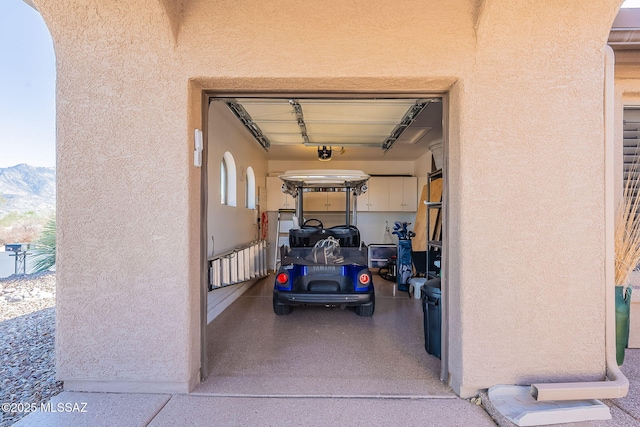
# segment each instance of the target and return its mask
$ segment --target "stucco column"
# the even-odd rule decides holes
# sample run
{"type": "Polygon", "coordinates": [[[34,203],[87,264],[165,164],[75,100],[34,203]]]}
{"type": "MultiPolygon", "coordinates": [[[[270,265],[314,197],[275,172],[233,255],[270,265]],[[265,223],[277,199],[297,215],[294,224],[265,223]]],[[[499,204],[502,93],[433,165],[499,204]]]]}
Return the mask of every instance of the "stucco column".
{"type": "Polygon", "coordinates": [[[450,152],[452,166],[458,169],[450,174],[451,219],[450,274],[452,321],[450,373],[454,389],[464,398],[475,394],[477,390],[497,384],[528,384],[534,381],[602,380],[605,374],[604,236],[603,49],[611,20],[613,10],[579,10],[563,2],[547,2],[544,10],[535,5],[502,1],[487,1],[477,23],[478,45],[474,72],[453,90],[459,123],[450,152]]]}
{"type": "Polygon", "coordinates": [[[199,378],[199,240],[199,174],[193,168],[187,120],[187,80],[178,76],[172,54],[173,42],[164,12],[157,1],[115,2],[88,2],[62,1],[36,3],[54,38],[57,62],[58,271],[56,355],[57,375],[67,390],[188,392],[199,378]]]}

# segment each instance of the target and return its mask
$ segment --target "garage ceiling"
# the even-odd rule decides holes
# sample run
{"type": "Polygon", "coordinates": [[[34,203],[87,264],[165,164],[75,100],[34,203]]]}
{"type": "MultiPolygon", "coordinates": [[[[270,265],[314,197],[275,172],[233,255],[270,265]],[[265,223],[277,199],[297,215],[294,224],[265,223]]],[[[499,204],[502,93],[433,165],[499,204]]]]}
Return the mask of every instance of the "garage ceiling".
{"type": "Polygon", "coordinates": [[[336,98],[215,98],[215,100],[224,102],[256,140],[267,152],[270,160],[309,160],[318,159],[320,150],[332,150],[331,158],[337,160],[413,160],[425,153],[430,142],[442,139],[442,107],[441,98],[340,99],[336,98]]]}

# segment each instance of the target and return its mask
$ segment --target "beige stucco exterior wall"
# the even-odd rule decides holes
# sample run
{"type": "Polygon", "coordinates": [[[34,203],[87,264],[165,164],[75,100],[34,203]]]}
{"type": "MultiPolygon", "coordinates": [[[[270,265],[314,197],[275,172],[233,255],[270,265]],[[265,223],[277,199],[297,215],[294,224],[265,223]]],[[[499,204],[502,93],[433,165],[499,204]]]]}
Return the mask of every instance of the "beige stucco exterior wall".
{"type": "Polygon", "coordinates": [[[187,132],[188,103],[187,83],[171,56],[173,42],[164,17],[156,2],[63,2],[36,3],[50,29],[55,45],[57,65],[58,240],[58,281],[56,355],[58,378],[64,380],[66,389],[95,390],[188,391],[197,380],[200,361],[198,241],[199,183],[198,173],[191,168],[192,133],[187,132]]]}
{"type": "Polygon", "coordinates": [[[458,358],[463,374],[459,377],[461,394],[468,386],[471,392],[492,382],[529,384],[533,381],[603,379],[604,355],[604,234],[603,115],[602,98],[604,77],[602,51],[614,11],[602,8],[599,16],[567,2],[545,2],[545,8],[535,13],[526,3],[488,2],[478,22],[478,41],[474,74],[461,83],[459,184],[451,178],[460,202],[459,211],[452,207],[452,216],[459,218],[459,264],[451,272],[450,284],[460,283],[461,349],[451,355],[458,358]]]}
{"type": "Polygon", "coordinates": [[[188,390],[199,369],[199,209],[200,171],[192,166],[193,128],[203,123],[199,88],[215,91],[261,91],[450,92],[449,191],[450,382],[463,397],[496,383],[527,383],[532,381],[602,379],[605,371],[604,351],[603,49],[620,0],[522,2],[482,0],[376,2],[331,0],[309,4],[291,1],[246,2],[143,0],[120,2],[101,0],[34,1],[52,31],[58,63],[59,279],[57,363],[59,376],[70,389],[188,390]]]}

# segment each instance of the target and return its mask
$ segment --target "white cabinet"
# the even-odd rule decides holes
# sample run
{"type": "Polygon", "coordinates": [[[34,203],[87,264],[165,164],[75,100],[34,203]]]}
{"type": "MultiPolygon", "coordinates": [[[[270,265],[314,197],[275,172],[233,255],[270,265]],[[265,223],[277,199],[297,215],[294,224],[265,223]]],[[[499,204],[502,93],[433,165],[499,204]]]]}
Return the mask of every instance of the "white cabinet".
{"type": "Polygon", "coordinates": [[[303,208],[305,212],[326,211],[327,209],[327,199],[326,194],[322,193],[316,193],[308,192],[303,195],[303,208]]]}
{"type": "Polygon", "coordinates": [[[267,211],[276,211],[280,209],[295,209],[295,199],[281,190],[283,182],[277,177],[266,177],[267,185],[267,211]]]}
{"type": "MultiPolygon", "coordinates": [[[[369,179],[367,192],[358,196],[357,207],[358,211],[385,212],[413,212],[417,211],[417,177],[384,177],[374,176],[369,179]]],[[[343,212],[346,205],[345,192],[304,192],[304,212],[336,211],[343,212]]],[[[296,209],[296,199],[281,191],[282,181],[277,177],[267,177],[267,211],[275,211],[282,209],[296,209]]]]}
{"type": "Polygon", "coordinates": [[[304,193],[304,203],[303,207],[305,212],[334,211],[344,212],[346,205],[346,196],[345,192],[328,191],[326,192],[308,192],[304,193]]]}
{"type": "Polygon", "coordinates": [[[417,177],[371,177],[368,182],[368,188],[367,192],[359,197],[358,202],[358,211],[394,212],[401,211],[413,212],[417,211],[417,177]]]}
{"type": "Polygon", "coordinates": [[[367,191],[358,197],[358,206],[357,204],[358,211],[389,211],[389,177],[371,177],[367,183],[368,187],[367,191]]]}
{"type": "MultiPolygon", "coordinates": [[[[344,212],[346,205],[346,197],[345,192],[305,192],[303,196],[304,202],[304,212],[338,211],[344,212]]],[[[280,209],[296,209],[296,199],[289,195],[282,192],[282,181],[277,177],[267,177],[267,211],[276,211],[280,209]]]]}
{"type": "Polygon", "coordinates": [[[413,212],[417,211],[417,177],[389,177],[390,191],[389,190],[390,201],[390,209],[393,211],[408,211],[413,212]]]}
{"type": "MultiPolygon", "coordinates": [[[[346,209],[346,192],[327,192],[327,211],[335,211],[344,212],[346,209]]],[[[353,208],[353,194],[350,198],[350,204],[353,208]]]]}

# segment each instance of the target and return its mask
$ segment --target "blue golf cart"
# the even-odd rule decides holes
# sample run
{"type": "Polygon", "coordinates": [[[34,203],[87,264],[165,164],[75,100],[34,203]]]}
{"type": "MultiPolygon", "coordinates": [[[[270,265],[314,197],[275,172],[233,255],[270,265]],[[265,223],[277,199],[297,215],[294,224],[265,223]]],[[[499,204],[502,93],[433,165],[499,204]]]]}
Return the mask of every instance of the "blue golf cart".
{"type": "Polygon", "coordinates": [[[276,315],[288,315],[294,306],[314,305],[345,308],[353,307],[357,315],[368,317],[373,316],[375,305],[375,297],[373,281],[367,260],[367,248],[361,240],[358,228],[351,223],[351,197],[356,197],[366,191],[369,177],[361,171],[343,170],[309,170],[305,171],[289,171],[279,177],[283,182],[282,191],[291,195],[296,201],[296,218],[300,223],[289,231],[289,244],[277,248],[280,252],[280,264],[277,268],[273,293],[273,308],[276,315]],[[303,202],[304,194],[316,191],[337,191],[344,192],[346,201],[345,224],[326,228],[319,219],[309,218],[304,221],[303,202]]]}

